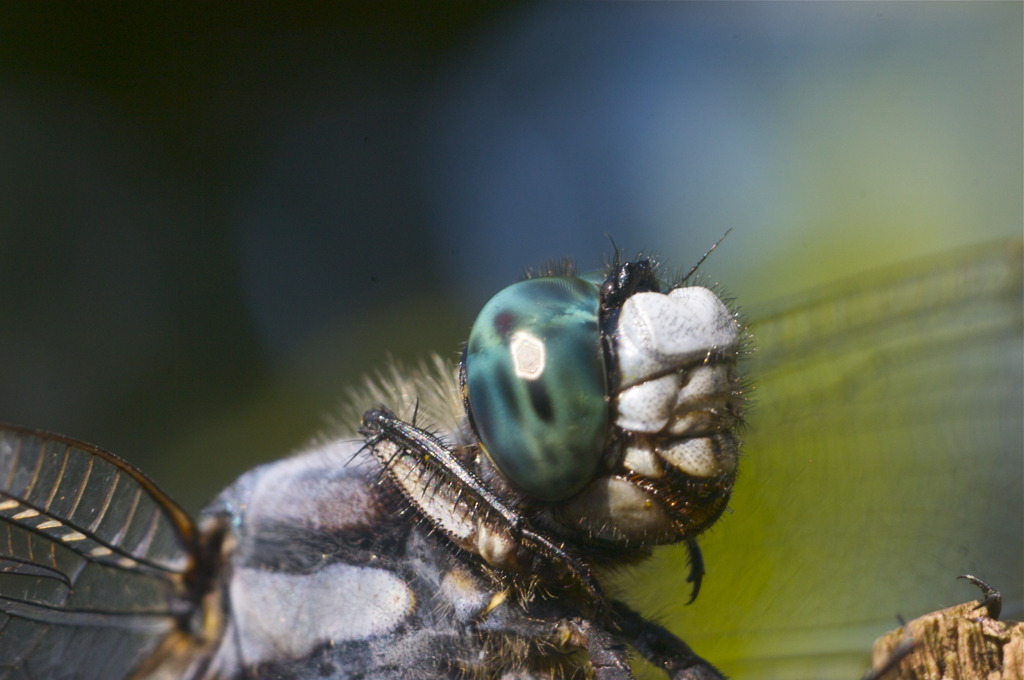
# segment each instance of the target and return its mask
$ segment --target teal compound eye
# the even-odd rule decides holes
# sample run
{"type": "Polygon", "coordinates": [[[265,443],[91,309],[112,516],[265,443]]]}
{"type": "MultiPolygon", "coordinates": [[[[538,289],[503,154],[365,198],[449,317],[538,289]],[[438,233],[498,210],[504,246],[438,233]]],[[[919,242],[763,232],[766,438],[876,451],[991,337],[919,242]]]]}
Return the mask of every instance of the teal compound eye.
{"type": "Polygon", "coordinates": [[[491,460],[518,488],[543,501],[560,501],[573,495],[594,477],[602,457],[610,425],[606,372],[598,319],[600,291],[596,284],[574,277],[549,277],[523,280],[500,291],[483,307],[472,328],[465,355],[467,400],[477,436],[491,460]]]}

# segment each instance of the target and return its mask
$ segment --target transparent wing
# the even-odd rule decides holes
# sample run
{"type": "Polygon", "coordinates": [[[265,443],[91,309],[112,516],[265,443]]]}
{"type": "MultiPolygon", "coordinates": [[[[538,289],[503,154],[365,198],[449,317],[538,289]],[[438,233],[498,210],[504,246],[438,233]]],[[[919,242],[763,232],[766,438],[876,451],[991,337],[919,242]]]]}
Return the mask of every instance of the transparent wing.
{"type": "Polygon", "coordinates": [[[143,474],[106,451],[55,435],[0,424],[0,678],[103,680],[123,678],[174,629],[176,618],[189,614],[184,574],[189,568],[196,533],[192,521],[143,474]]]}
{"type": "MultiPolygon", "coordinates": [[[[897,625],[898,614],[908,618],[977,596],[955,576],[969,571],[1001,589],[1007,599],[1003,618],[1021,618],[1024,593],[1024,449],[1022,441],[1022,246],[1019,240],[956,253],[888,271],[872,273],[785,304],[750,323],[756,349],[747,363],[753,387],[745,452],[731,510],[701,542],[709,572],[700,597],[692,607],[665,613],[677,633],[733,677],[852,678],[862,674],[873,638],[897,625]]],[[[686,601],[677,551],[660,560],[648,602],[666,602],[665,587],[678,583],[678,599],[686,601]]]]}

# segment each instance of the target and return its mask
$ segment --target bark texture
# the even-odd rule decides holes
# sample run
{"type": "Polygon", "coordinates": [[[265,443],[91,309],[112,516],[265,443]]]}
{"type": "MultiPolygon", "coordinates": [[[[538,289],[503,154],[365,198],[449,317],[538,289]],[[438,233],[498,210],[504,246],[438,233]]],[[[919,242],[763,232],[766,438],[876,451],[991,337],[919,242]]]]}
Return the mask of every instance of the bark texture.
{"type": "Polygon", "coordinates": [[[872,648],[873,677],[880,680],[1024,680],[1024,623],[998,620],[991,617],[985,607],[976,601],[959,605],[925,615],[879,638],[872,648]]]}

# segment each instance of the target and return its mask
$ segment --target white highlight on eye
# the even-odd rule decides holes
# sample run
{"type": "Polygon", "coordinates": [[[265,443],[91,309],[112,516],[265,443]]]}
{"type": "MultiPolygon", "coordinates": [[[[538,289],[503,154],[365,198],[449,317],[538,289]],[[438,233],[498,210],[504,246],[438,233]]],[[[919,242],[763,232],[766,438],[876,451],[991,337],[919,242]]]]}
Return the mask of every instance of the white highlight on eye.
{"type": "Polygon", "coordinates": [[[414,595],[408,585],[394,573],[384,570],[336,563],[310,574],[279,573],[250,568],[239,568],[234,572],[230,588],[234,623],[237,627],[242,656],[249,664],[285,658],[301,658],[323,643],[370,639],[390,633],[412,613],[415,603],[414,595]]]}
{"type": "Polygon", "coordinates": [[[527,380],[537,380],[543,376],[546,360],[546,348],[543,340],[526,331],[518,331],[511,336],[509,348],[514,372],[517,377],[527,380]]]}

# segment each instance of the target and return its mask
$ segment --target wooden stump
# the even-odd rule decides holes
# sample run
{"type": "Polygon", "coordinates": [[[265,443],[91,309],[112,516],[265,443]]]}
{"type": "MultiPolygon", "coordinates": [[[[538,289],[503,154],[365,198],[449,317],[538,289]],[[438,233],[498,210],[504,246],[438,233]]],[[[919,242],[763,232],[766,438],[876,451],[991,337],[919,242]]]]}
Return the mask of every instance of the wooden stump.
{"type": "Polygon", "coordinates": [[[879,638],[872,648],[873,673],[867,677],[878,680],[1024,680],[1024,622],[998,621],[999,607],[999,594],[975,579],[969,578],[981,587],[986,596],[982,601],[962,604],[922,616],[879,638]]]}

